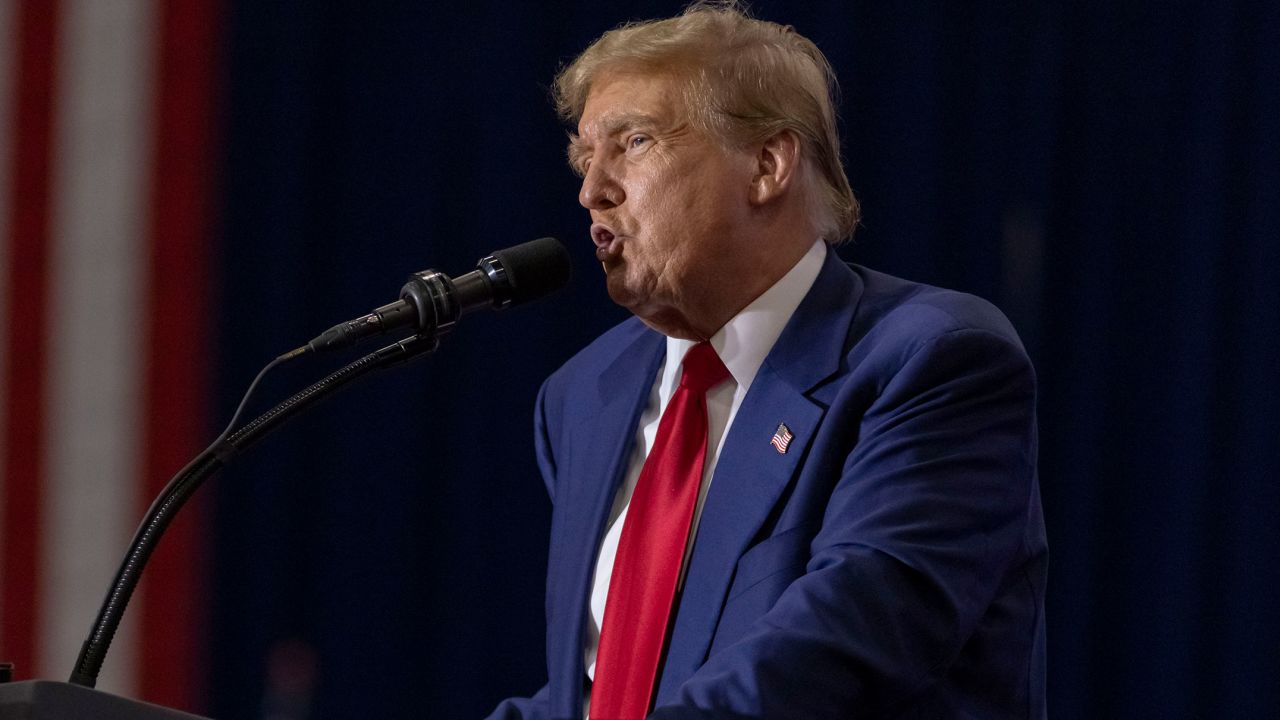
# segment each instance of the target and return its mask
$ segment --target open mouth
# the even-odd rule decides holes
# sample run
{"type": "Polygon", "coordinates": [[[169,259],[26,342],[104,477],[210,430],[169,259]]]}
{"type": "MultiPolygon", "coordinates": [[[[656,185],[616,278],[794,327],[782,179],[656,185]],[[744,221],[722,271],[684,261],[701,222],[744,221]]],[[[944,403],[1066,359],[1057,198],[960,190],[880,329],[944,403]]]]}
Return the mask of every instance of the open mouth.
{"type": "Polygon", "coordinates": [[[596,253],[597,259],[603,262],[617,258],[621,252],[622,239],[608,226],[602,223],[593,223],[590,229],[591,237],[597,248],[596,253]]]}

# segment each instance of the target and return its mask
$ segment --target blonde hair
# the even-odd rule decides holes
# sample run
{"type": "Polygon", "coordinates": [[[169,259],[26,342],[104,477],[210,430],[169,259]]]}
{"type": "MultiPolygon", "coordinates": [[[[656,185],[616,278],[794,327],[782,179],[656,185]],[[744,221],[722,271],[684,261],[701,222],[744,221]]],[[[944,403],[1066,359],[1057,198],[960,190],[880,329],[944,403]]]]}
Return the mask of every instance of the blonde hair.
{"type": "Polygon", "coordinates": [[[852,235],[859,218],[859,206],[843,169],[835,109],[838,87],[831,65],[815,44],[790,27],[750,17],[736,0],[700,1],[692,4],[680,15],[666,19],[627,23],[605,33],[557,74],[552,89],[558,113],[566,122],[577,125],[594,81],[608,71],[668,73],[683,81],[685,99],[695,125],[727,147],[740,147],[763,141],[782,131],[793,131],[800,139],[802,157],[820,191],[813,212],[818,231],[828,243],[837,243],[852,235]]]}

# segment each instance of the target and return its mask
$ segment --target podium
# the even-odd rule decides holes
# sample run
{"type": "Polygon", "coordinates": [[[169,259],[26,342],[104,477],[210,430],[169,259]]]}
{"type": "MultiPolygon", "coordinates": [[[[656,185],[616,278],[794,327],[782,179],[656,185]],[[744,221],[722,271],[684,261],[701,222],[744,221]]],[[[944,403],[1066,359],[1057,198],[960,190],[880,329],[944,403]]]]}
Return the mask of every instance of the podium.
{"type": "Polygon", "coordinates": [[[205,717],[125,698],[101,691],[69,683],[45,680],[29,680],[18,682],[0,683],[0,720],[210,720],[205,717]]]}

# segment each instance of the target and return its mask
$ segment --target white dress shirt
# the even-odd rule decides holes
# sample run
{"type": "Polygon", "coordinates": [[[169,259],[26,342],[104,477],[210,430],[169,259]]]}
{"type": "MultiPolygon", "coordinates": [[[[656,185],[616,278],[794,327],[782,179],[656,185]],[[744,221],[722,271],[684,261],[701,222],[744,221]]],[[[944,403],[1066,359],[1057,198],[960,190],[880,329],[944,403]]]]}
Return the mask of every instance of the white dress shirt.
{"type": "MultiPolygon", "coordinates": [[[[826,244],[820,238],[783,277],[731,319],[709,340],[732,377],[707,392],[708,424],[707,450],[698,498],[685,551],[685,565],[682,569],[681,584],[692,549],[704,502],[728,430],[762,363],[819,273],[827,252],[826,244]]],[[[584,653],[585,671],[593,680],[598,644],[615,557],[630,502],[643,465],[655,440],[661,416],[679,383],[683,358],[695,341],[667,337],[664,364],[652,387],[646,409],[641,416],[627,472],[610,513],[595,569],[590,600],[584,653]]]]}

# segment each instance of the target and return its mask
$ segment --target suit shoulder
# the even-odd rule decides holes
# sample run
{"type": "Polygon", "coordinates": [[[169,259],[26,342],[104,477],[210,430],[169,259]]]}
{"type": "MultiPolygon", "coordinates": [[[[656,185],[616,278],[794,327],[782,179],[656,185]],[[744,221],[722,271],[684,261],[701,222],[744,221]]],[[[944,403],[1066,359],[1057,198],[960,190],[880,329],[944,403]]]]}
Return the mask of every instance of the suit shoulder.
{"type": "Polygon", "coordinates": [[[961,331],[976,331],[992,335],[1023,351],[1021,341],[1009,320],[995,305],[975,295],[906,280],[853,264],[852,268],[864,284],[863,296],[855,322],[855,335],[860,339],[898,340],[914,344],[921,344],[946,334],[961,331]]]}

